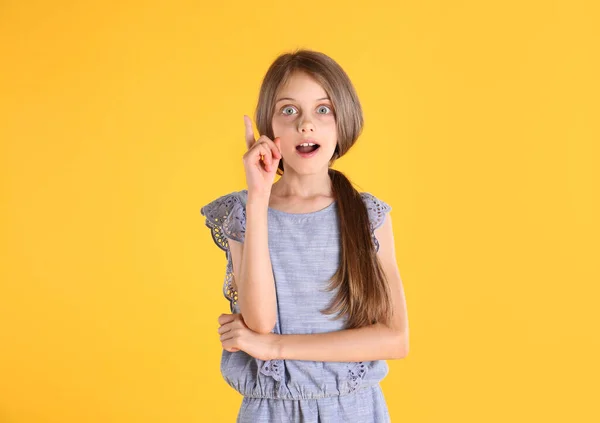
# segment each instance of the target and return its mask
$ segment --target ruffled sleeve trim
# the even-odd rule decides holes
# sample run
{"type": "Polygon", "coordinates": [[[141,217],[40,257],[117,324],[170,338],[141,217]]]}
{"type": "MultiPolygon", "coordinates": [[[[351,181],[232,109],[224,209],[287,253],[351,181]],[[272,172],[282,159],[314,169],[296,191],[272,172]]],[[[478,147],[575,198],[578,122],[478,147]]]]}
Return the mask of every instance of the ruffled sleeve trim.
{"type": "Polygon", "coordinates": [[[227,238],[240,242],[244,242],[246,222],[245,209],[243,198],[239,193],[235,192],[219,197],[201,208],[201,214],[206,217],[205,223],[211,230],[212,237],[216,245],[224,251],[228,251],[229,244],[227,238]]]}
{"type": "Polygon", "coordinates": [[[362,192],[361,195],[367,209],[368,214],[371,227],[371,235],[377,252],[379,249],[379,243],[375,235],[374,231],[383,224],[386,214],[392,210],[391,206],[382,200],[367,192],[362,192]]]}
{"type": "Polygon", "coordinates": [[[243,243],[245,236],[245,197],[244,192],[235,192],[219,197],[201,208],[201,214],[206,218],[205,223],[208,228],[210,228],[212,237],[215,243],[221,250],[225,251],[227,263],[223,287],[223,293],[225,297],[230,303],[230,310],[234,312],[238,299],[238,295],[237,291],[234,287],[234,270],[230,252],[228,239],[232,239],[243,243]]]}

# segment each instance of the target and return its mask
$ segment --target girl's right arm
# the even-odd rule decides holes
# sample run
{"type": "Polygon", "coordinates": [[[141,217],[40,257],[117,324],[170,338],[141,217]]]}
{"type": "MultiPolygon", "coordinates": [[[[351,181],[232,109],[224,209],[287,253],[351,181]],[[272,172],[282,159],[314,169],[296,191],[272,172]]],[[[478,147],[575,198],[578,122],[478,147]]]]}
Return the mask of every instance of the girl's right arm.
{"type": "Polygon", "coordinates": [[[238,294],[238,305],[245,323],[252,330],[259,333],[269,333],[273,330],[277,318],[275,285],[268,246],[267,216],[268,200],[251,198],[249,194],[246,206],[246,225],[244,243],[228,240],[234,268],[234,277],[238,294]]]}
{"type": "Polygon", "coordinates": [[[238,304],[245,323],[251,330],[260,333],[270,333],[276,324],[277,316],[277,311],[275,285],[268,245],[268,208],[271,189],[276,171],[281,157],[278,137],[273,142],[267,136],[262,136],[255,141],[250,119],[245,116],[247,151],[243,158],[248,186],[248,196],[246,204],[246,226],[243,244],[233,240],[228,240],[234,269],[234,279],[238,295],[238,304]]]}

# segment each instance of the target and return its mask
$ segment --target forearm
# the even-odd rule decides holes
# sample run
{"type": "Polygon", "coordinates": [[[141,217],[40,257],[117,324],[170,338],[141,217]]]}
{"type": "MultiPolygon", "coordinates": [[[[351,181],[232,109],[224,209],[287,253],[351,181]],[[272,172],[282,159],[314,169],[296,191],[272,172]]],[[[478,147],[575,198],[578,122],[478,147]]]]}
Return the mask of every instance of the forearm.
{"type": "Polygon", "coordinates": [[[408,337],[407,333],[397,331],[381,324],[375,324],[370,326],[324,333],[312,334],[292,334],[277,335],[275,343],[275,355],[281,359],[316,361],[344,361],[351,362],[394,359],[399,359],[405,357],[408,347],[408,337]]]}
{"type": "Polygon", "coordinates": [[[247,325],[257,332],[266,333],[271,331],[276,321],[276,297],[275,286],[268,244],[268,197],[253,198],[249,197],[246,206],[246,227],[240,274],[237,279],[238,303],[247,325]]]}

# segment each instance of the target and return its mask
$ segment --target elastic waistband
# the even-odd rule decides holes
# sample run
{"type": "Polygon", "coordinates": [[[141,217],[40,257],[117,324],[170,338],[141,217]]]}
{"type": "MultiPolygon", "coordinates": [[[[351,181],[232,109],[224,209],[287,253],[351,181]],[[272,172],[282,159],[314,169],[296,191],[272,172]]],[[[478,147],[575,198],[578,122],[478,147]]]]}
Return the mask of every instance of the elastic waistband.
{"type": "Polygon", "coordinates": [[[374,382],[376,383],[362,385],[355,389],[348,389],[340,392],[336,394],[314,393],[308,393],[301,396],[295,396],[291,394],[282,394],[275,392],[270,392],[263,394],[250,394],[240,393],[246,398],[276,399],[287,400],[306,400],[326,398],[333,397],[340,397],[350,395],[352,395],[361,390],[379,387],[379,382],[374,382]]]}

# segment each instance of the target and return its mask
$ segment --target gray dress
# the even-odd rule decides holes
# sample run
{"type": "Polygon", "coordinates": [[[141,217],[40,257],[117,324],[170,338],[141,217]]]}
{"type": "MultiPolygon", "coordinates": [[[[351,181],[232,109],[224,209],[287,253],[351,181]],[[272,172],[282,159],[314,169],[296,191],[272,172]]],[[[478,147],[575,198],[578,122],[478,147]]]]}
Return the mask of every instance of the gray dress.
{"type": "MultiPolygon", "coordinates": [[[[221,361],[221,374],[229,385],[244,396],[237,418],[237,423],[306,422],[332,422],[381,423],[390,421],[387,407],[379,382],[389,373],[386,360],[355,362],[322,362],[298,360],[259,360],[242,351],[230,352],[223,350],[221,361]]],[[[275,283],[278,314],[274,334],[310,334],[342,330],[344,318],[333,320],[334,315],[324,315],[319,311],[329,304],[335,292],[324,291],[328,282],[339,266],[340,246],[337,207],[336,201],[316,212],[297,214],[268,208],[268,243],[275,283]]],[[[247,189],[221,196],[200,209],[215,242],[226,254],[227,261],[223,293],[230,303],[230,311],[238,314],[237,293],[232,289],[233,269],[227,238],[243,242],[245,231],[245,209],[247,189]]],[[[381,225],[390,206],[369,193],[362,192],[361,196],[367,206],[373,242],[378,251],[379,245],[373,231],[381,225]]]]}

